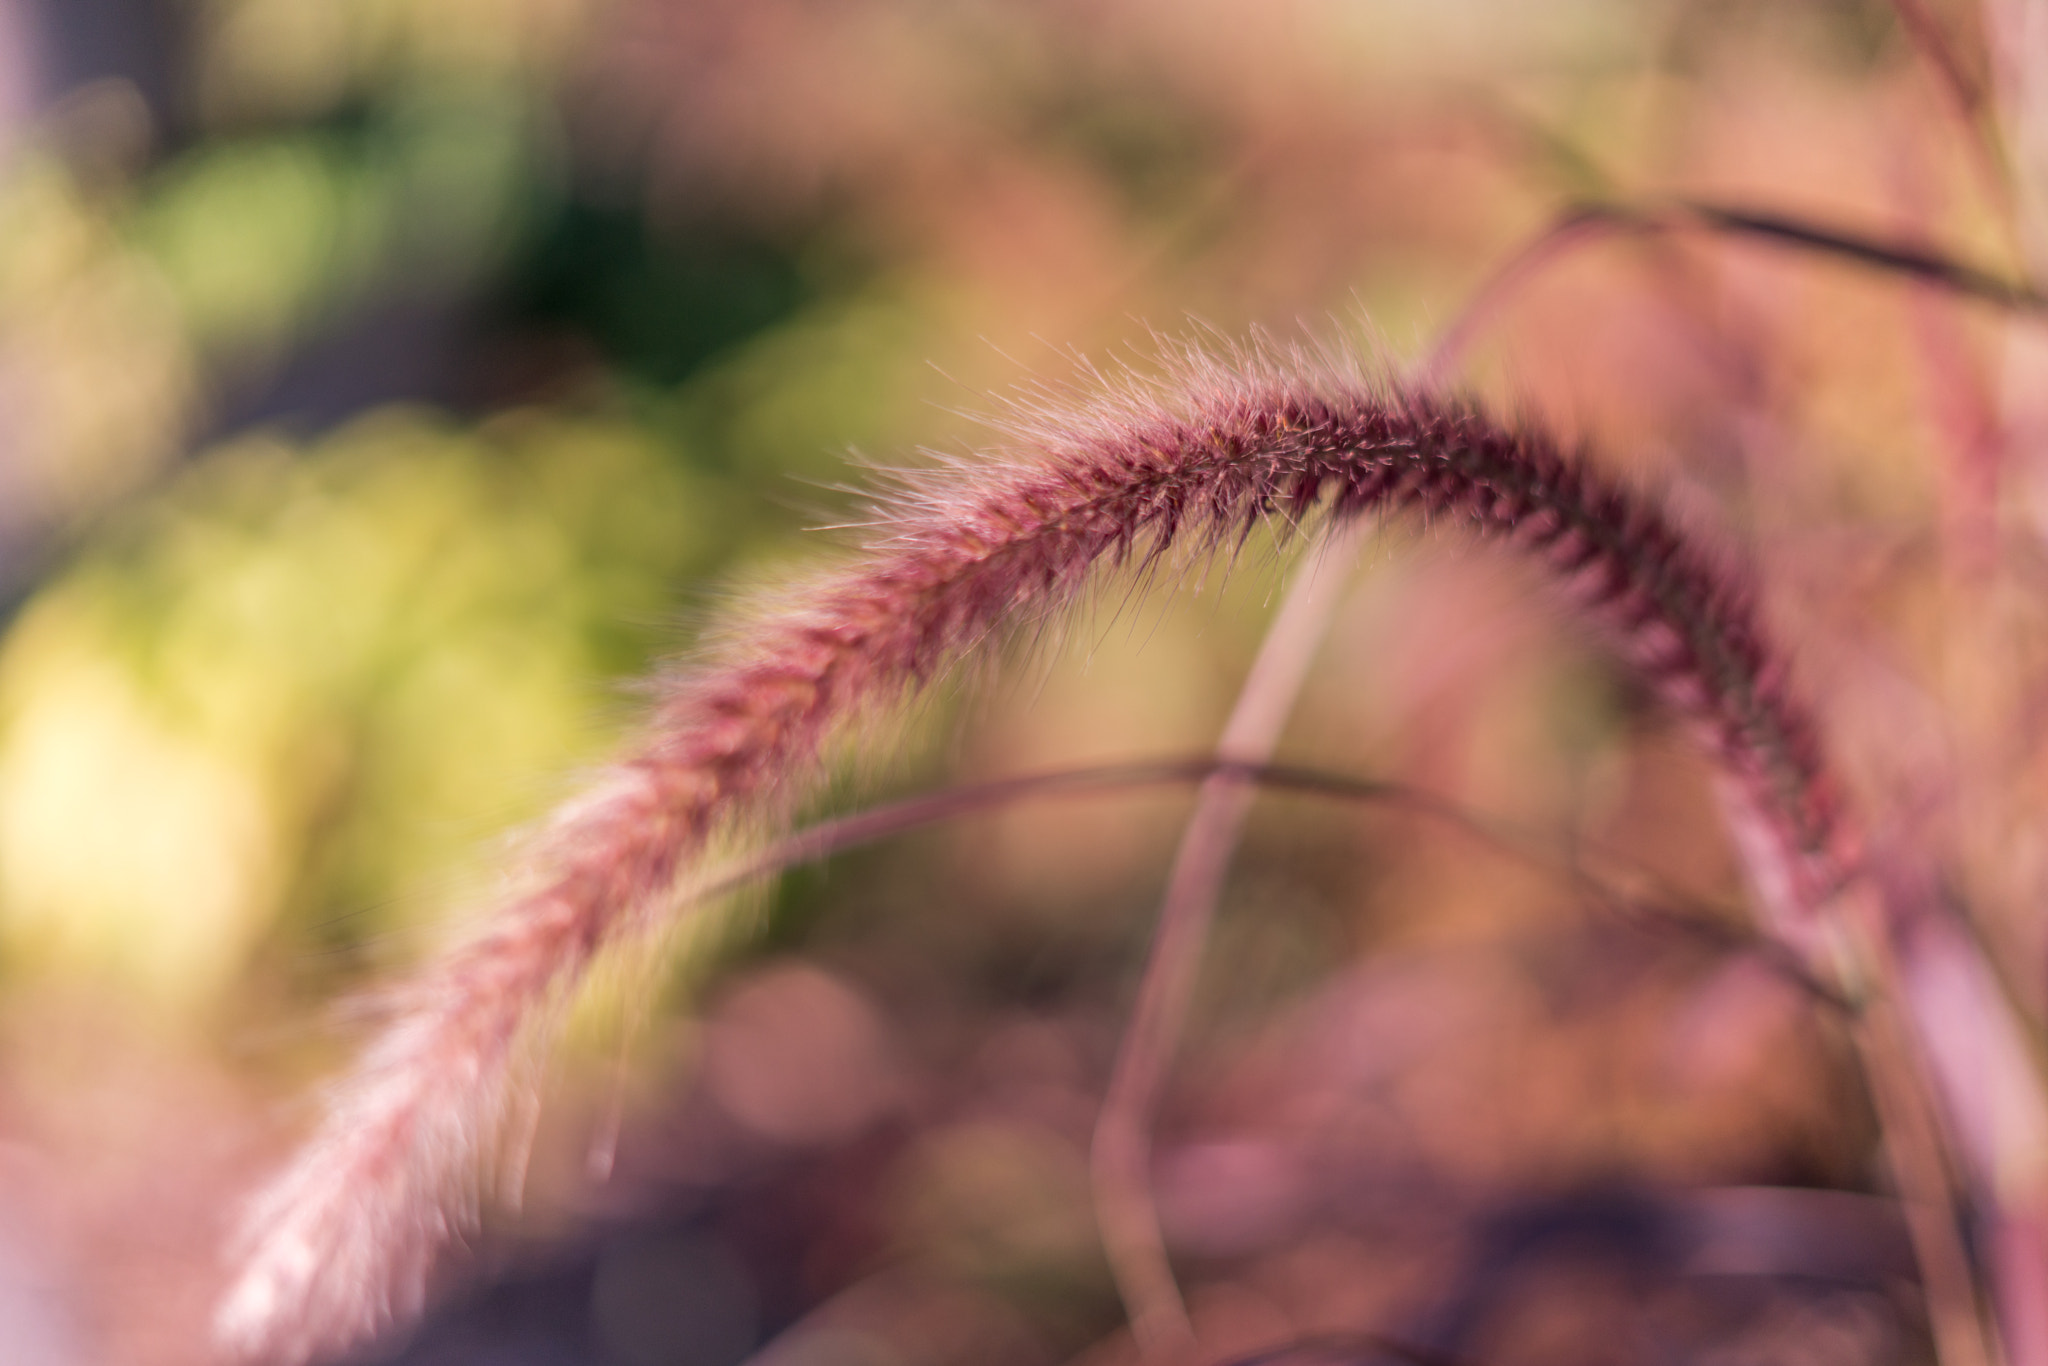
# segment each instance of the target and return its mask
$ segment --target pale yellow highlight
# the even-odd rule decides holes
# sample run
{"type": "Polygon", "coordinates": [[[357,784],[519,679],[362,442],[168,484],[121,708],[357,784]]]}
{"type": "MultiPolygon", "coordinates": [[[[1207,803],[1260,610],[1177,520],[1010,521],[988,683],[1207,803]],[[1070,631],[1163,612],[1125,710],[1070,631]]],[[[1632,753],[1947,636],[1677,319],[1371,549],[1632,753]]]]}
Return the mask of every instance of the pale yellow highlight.
{"type": "MultiPolygon", "coordinates": [[[[273,912],[282,890],[285,862],[270,795],[257,775],[159,723],[129,681],[106,664],[75,657],[35,660],[38,686],[19,697],[0,747],[0,938],[11,964],[85,974],[144,994],[156,1005],[182,1010],[215,998],[273,912]]],[[[51,643],[49,633],[30,632],[16,646],[51,643]]]]}

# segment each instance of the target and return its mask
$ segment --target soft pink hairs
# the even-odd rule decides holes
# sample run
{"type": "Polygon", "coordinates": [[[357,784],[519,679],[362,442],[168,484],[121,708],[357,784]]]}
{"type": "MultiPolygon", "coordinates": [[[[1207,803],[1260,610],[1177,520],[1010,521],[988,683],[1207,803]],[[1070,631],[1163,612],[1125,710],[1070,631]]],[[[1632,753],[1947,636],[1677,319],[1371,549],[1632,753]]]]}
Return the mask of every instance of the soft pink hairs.
{"type": "Polygon", "coordinates": [[[714,653],[667,686],[640,743],[544,830],[528,877],[476,938],[424,969],[403,993],[400,1012],[334,1095],[319,1131],[253,1209],[243,1265],[217,1316],[221,1339],[243,1357],[296,1361],[338,1350],[417,1310],[437,1249],[473,1214],[483,1156],[493,1145],[525,1041],[584,976],[596,954],[673,913],[676,878],[721,831],[784,811],[816,770],[821,746],[851,721],[902,700],[983,643],[1068,605],[1097,571],[1217,549],[1267,520],[1293,527],[1341,523],[1376,509],[1409,508],[1520,546],[1545,567],[1674,709],[1691,721],[1732,777],[1802,905],[1814,905],[1837,874],[1843,840],[1806,717],[1788,697],[1784,672],[1729,571],[1689,543],[1655,506],[1564,457],[1541,433],[1500,425],[1470,406],[1373,382],[1346,356],[1260,346],[1219,358],[1191,348],[1174,356],[1166,381],[1125,380],[1074,409],[1031,408],[1001,455],[959,463],[891,502],[869,547],[756,616],[733,623],[714,653]]]}

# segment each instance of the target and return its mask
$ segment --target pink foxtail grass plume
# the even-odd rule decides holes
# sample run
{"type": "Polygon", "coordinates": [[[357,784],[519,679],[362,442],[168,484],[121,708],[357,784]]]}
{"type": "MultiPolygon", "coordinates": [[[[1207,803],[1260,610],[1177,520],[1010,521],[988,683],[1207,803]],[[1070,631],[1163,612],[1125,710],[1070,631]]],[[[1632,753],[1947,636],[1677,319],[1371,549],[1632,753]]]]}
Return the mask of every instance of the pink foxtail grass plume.
{"type": "Polygon", "coordinates": [[[253,1210],[246,1259],[216,1318],[221,1341],[244,1358],[299,1361],[336,1351],[418,1311],[434,1256],[472,1215],[480,1175],[532,1037],[604,949],[653,930],[675,906],[675,882],[715,837],[788,808],[813,773],[827,739],[951,669],[972,649],[1072,602],[1097,570],[1230,545],[1263,522],[1343,524],[1378,509],[1407,508],[1515,544],[1534,555],[1716,753],[1767,836],[1798,906],[1820,905],[1851,853],[1806,722],[1738,584],[1647,502],[1567,458],[1539,432],[1502,426],[1469,406],[1370,382],[1348,358],[1261,347],[1218,359],[1186,349],[1165,382],[1131,381],[1074,413],[1033,410],[1013,431],[1013,454],[923,481],[881,514],[878,536],[863,554],[730,633],[719,651],[669,686],[637,750],[613,766],[540,837],[532,876],[479,936],[422,971],[297,1160],[253,1210]]]}

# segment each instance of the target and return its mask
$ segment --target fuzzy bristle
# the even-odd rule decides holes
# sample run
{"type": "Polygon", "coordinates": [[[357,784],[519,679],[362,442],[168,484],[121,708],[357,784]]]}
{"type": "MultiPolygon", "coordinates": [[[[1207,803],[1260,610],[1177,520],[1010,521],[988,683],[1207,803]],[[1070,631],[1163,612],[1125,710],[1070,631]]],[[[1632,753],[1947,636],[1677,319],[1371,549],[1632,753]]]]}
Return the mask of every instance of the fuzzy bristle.
{"type": "Polygon", "coordinates": [[[783,810],[815,769],[822,745],[852,720],[899,701],[991,637],[1056,612],[1099,570],[1225,547],[1262,522],[1332,525],[1380,509],[1416,509],[1528,550],[1674,708],[1696,725],[1773,834],[1807,901],[1820,895],[1839,835],[1811,732],[1738,584],[1651,504],[1566,458],[1541,434],[1496,424],[1471,407],[1377,385],[1341,356],[1284,354],[1267,347],[1221,358],[1180,355],[1169,382],[1124,382],[1091,407],[1022,406],[1013,450],[917,485],[884,509],[871,548],[762,615],[731,627],[718,653],[668,686],[640,745],[542,835],[530,889],[500,908],[485,934],[423,971],[399,1017],[336,1096],[320,1132],[254,1211],[249,1254],[217,1317],[222,1342],[248,1359],[299,1361],[340,1349],[417,1310],[433,1257],[473,1214],[479,1169],[516,1076],[521,1041],[580,980],[598,951],[652,925],[679,873],[720,832],[783,810]]]}

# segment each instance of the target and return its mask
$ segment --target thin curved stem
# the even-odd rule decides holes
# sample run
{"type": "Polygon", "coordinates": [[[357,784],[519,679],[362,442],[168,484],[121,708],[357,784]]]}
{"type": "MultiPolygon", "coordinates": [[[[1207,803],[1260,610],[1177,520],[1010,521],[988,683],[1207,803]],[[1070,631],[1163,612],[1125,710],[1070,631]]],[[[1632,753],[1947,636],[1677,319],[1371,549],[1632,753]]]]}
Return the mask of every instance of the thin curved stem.
{"type": "MultiPolygon", "coordinates": [[[[1176,854],[1138,991],[1097,1120],[1091,1147],[1091,1178],[1105,1250],[1137,1342],[1147,1354],[1172,1355],[1194,1342],[1194,1331],[1173,1275],[1151,1183],[1153,1119],[1164,1079],[1182,1033],[1222,884],[1249,812],[1253,790],[1235,771],[1220,769],[1203,782],[1176,854]]],[[[1297,573],[1256,657],[1217,746],[1218,760],[1247,766],[1270,760],[1321,639],[1337,591],[1331,566],[1349,563],[1363,533],[1357,522],[1339,533],[1297,573]]]]}
{"type": "Polygon", "coordinates": [[[1585,213],[1605,215],[1624,227],[1657,228],[1667,222],[1734,236],[1746,236],[1815,252],[1860,265],[1922,281],[2019,314],[2048,313],[2048,295],[2030,281],[2015,281],[1919,244],[1893,241],[1774,212],[1743,209],[1700,201],[1678,201],[1665,208],[1631,209],[1621,206],[1588,206],[1585,213]]]}
{"type": "MultiPolygon", "coordinates": [[[[790,869],[926,826],[1030,800],[1109,794],[1157,786],[1198,785],[1209,819],[1242,815],[1254,790],[1356,804],[1387,805],[1438,822],[1510,858],[1570,882],[1600,904],[1646,915],[1720,946],[1749,952],[1829,1010],[1853,1017],[1855,1008],[1773,940],[1731,936],[1724,908],[1696,906],[1645,869],[1627,868],[1601,850],[1578,848],[1567,862],[1537,852],[1539,840],[1412,786],[1216,754],[1046,771],[950,787],[819,822],[775,841],[737,864],[714,870],[678,893],[683,901],[708,901],[790,869]],[[1588,860],[1611,865],[1652,890],[1650,903],[1588,867],[1588,860]]],[[[1156,935],[1144,983],[1097,1132],[1093,1156],[1099,1219],[1132,1221],[1105,1232],[1120,1292],[1132,1306],[1133,1329],[1148,1353],[1163,1354],[1193,1346],[1193,1334],[1166,1256],[1148,1176],[1151,1120],[1160,1081],[1185,1018],[1186,996],[1213,907],[1213,879],[1237,837],[1205,841],[1201,812],[1189,823],[1161,919],[1170,930],[1156,935]]],[[[1267,669],[1255,668],[1239,705],[1243,723],[1226,732],[1226,742],[1246,748],[1272,744],[1275,711],[1291,670],[1303,669],[1315,634],[1302,625],[1334,586],[1311,567],[1299,577],[1268,641],[1291,640],[1296,660],[1269,649],[1267,669]]]]}
{"type": "Polygon", "coordinates": [[[1627,233],[1696,230],[1729,237],[1747,238],[1812,252],[1888,274],[1900,276],[2022,316],[2048,314],[2048,294],[2029,281],[2015,281],[1918,244],[1892,241],[1775,212],[1744,209],[1702,201],[1680,200],[1662,204],[1586,203],[1571,206],[1497,268],[1476,290],[1416,377],[1424,389],[1444,384],[1473,342],[1510,298],[1559,257],[1602,238],[1627,233]]]}
{"type": "Polygon", "coordinates": [[[1913,49],[1927,65],[1971,152],[1973,165],[1988,194],[2008,220],[2014,210],[2010,162],[1999,133],[1987,85],[1966,68],[1949,36],[1922,0],[1892,0],[1892,7],[1913,49]]]}
{"type": "MultiPolygon", "coordinates": [[[[1968,1249],[1964,1244],[1941,1125],[1926,1085],[1926,1068],[1918,1053],[1902,1006],[1910,1006],[1888,992],[1876,995],[1854,1021],[1851,1034],[1878,1120],[1885,1159],[1891,1170],[1919,1270],[1937,1355],[1943,1366],[1991,1366],[1994,1361],[1968,1249]]],[[[1871,925],[1862,938],[1879,959],[1874,968],[1888,984],[1902,980],[1880,925],[1871,925]]],[[[1870,919],[1882,914],[1872,905],[1870,919]]]]}
{"type": "Polygon", "coordinates": [[[1850,1010],[1849,1003],[1788,957],[1773,953],[1773,941],[1735,932],[1728,922],[1740,908],[1702,900],[1664,882],[1656,873],[1612,852],[1580,844],[1568,861],[1543,853],[1544,836],[1474,812],[1429,791],[1397,782],[1357,777],[1312,767],[1236,761],[1208,753],[1050,770],[945,787],[814,823],[774,840],[747,857],[710,870],[677,890],[676,908],[713,900],[788,870],[939,823],[1028,801],[1121,793],[1159,787],[1196,786],[1220,778],[1237,787],[1344,804],[1389,806],[1447,827],[1509,859],[1570,883],[1577,892],[1608,910],[1648,916],[1720,943],[1764,953],[1789,979],[1833,1009],[1850,1010]]]}
{"type": "MultiPolygon", "coordinates": [[[[1180,1040],[1221,893],[1250,808],[1251,790],[1226,772],[1204,781],[1176,852],[1138,988],[1097,1118],[1090,1150],[1091,1182],[1105,1253],[1136,1342],[1147,1355],[1172,1358],[1195,1343],[1195,1332],[1172,1269],[1152,1181],[1151,1158],[1157,1103],[1180,1040]]],[[[1326,566],[1351,560],[1365,532],[1361,523],[1336,531],[1324,553],[1298,570],[1255,658],[1216,747],[1218,759],[1249,765],[1270,761],[1327,626],[1336,598],[1326,566]]],[[[1582,218],[1543,235],[1510,262],[1449,326],[1416,371],[1417,386],[1426,391],[1442,387],[1472,341],[1492,316],[1493,302],[1575,244],[1576,238],[1603,226],[1582,218]]]]}

